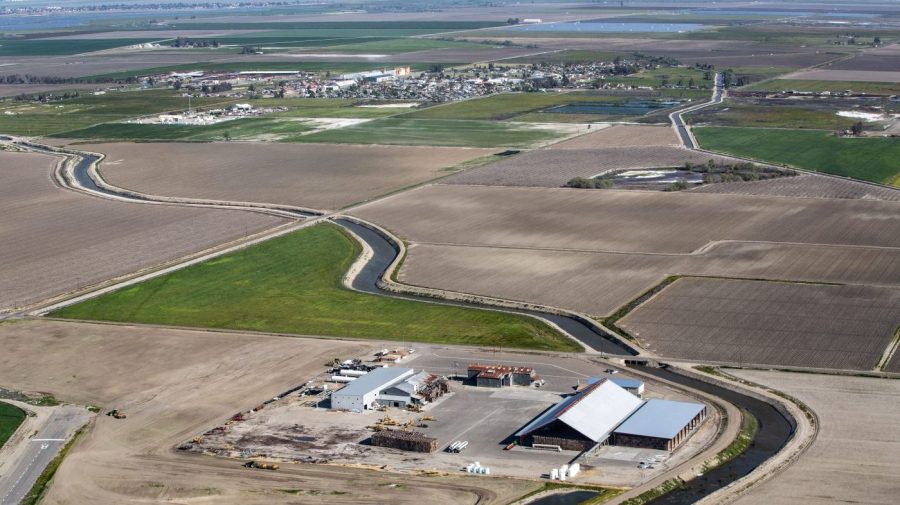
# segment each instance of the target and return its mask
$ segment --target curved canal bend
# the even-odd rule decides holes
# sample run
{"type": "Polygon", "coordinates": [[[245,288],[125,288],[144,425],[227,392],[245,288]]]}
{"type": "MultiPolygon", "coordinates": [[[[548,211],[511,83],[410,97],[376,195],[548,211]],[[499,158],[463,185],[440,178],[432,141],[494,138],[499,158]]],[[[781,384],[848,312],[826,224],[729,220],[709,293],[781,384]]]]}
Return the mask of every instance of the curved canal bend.
{"type": "Polygon", "coordinates": [[[705,392],[722,399],[748,412],[756,418],[758,426],[754,439],[744,453],[732,460],[706,473],[687,482],[683,486],[649,502],[655,505],[684,505],[691,504],[746,476],[766,461],[775,456],[789,442],[795,431],[794,423],[770,403],[724,387],[680,374],[670,369],[663,368],[641,367],[641,370],[651,375],[691,388],[705,392]]]}
{"type": "MultiPolygon", "coordinates": [[[[758,429],[751,445],[744,454],[688,482],[684,486],[656,499],[651,503],[663,505],[687,505],[705,497],[747,475],[782,449],[794,433],[794,424],[771,404],[727,388],[679,374],[667,369],[641,366],[642,371],[666,380],[711,394],[748,412],[757,419],[758,429]]],[[[382,290],[378,285],[378,281],[397,257],[398,251],[392,242],[381,234],[370,228],[348,219],[336,218],[335,222],[351,231],[367,243],[373,249],[373,256],[353,281],[353,288],[368,293],[435,303],[435,299],[410,295],[400,295],[382,290]]],[[[572,318],[546,313],[511,309],[509,311],[532,315],[549,320],[558,325],[578,339],[596,349],[611,353],[623,353],[621,348],[586,325],[572,318]]],[[[491,308],[474,303],[439,301],[437,302],[479,308],[491,308]]]]}
{"type": "Polygon", "coordinates": [[[378,286],[378,282],[391,264],[395,261],[399,253],[398,249],[393,242],[373,229],[346,218],[335,218],[334,222],[350,231],[364,241],[373,250],[373,255],[353,281],[352,287],[358,291],[384,296],[427,302],[491,310],[497,310],[530,315],[553,323],[575,338],[593,349],[606,354],[632,356],[637,355],[635,351],[621,344],[611,336],[603,333],[572,317],[531,310],[508,308],[499,308],[473,302],[452,301],[409,294],[399,294],[383,290],[378,286]]]}
{"type": "MultiPolygon", "coordinates": [[[[709,393],[746,410],[758,420],[758,429],[750,448],[741,456],[687,483],[683,487],[656,499],[651,503],[667,505],[683,505],[692,503],[745,476],[774,455],[788,442],[794,431],[794,425],[771,404],[720,386],[682,375],[666,369],[643,367],[644,371],[661,378],[709,393]]],[[[637,353],[610,336],[573,317],[523,309],[499,308],[472,302],[451,301],[409,294],[399,294],[385,291],[378,286],[378,282],[397,257],[399,249],[391,240],[373,229],[351,220],[338,217],[332,221],[352,232],[372,249],[373,255],[354,279],[352,288],[371,294],[418,301],[526,314],[551,322],[593,349],[607,354],[632,356],[637,353]]],[[[100,159],[96,155],[63,153],[80,157],[73,170],[76,184],[91,192],[116,198],[146,203],[158,201],[126,192],[116,192],[97,184],[90,173],[90,167],[100,159]]],[[[220,204],[193,204],[197,205],[260,211],[266,209],[251,209],[224,202],[220,204]]],[[[28,143],[29,148],[53,154],[61,153],[28,143]]],[[[273,205],[272,210],[284,210],[300,215],[296,209],[284,209],[273,205]]],[[[189,202],[175,204],[191,206],[189,202]]],[[[307,217],[314,214],[302,214],[307,217]]]]}
{"type": "Polygon", "coordinates": [[[50,149],[42,145],[29,142],[20,142],[21,145],[33,151],[53,155],[63,155],[77,158],[77,161],[72,169],[72,176],[75,180],[75,189],[85,190],[91,193],[110,196],[118,200],[130,200],[141,203],[153,203],[207,208],[213,207],[262,213],[282,217],[298,219],[321,216],[321,212],[301,210],[293,207],[274,204],[252,205],[238,202],[212,201],[198,199],[178,198],[173,199],[155,198],[150,195],[144,195],[124,190],[118,191],[109,188],[113,185],[100,186],[90,172],[91,166],[99,162],[101,158],[94,154],[50,149]]]}
{"type": "MultiPolygon", "coordinates": [[[[478,303],[453,301],[408,294],[398,294],[385,291],[378,287],[378,281],[398,254],[398,249],[390,240],[370,228],[348,219],[338,218],[334,222],[347,229],[366,242],[373,251],[373,255],[354,280],[353,288],[366,293],[425,302],[469,307],[487,310],[511,312],[531,315],[552,323],[594,350],[611,355],[633,356],[639,353],[614,337],[575,318],[538,311],[509,308],[500,308],[478,303]]],[[[309,213],[275,205],[258,208],[224,202],[194,202],[188,201],[172,202],[126,191],[115,191],[107,185],[99,185],[90,172],[91,166],[100,161],[100,157],[94,154],[53,150],[37,144],[27,142],[22,144],[30,149],[50,154],[63,154],[77,158],[72,174],[78,189],[83,189],[95,194],[111,196],[117,200],[129,200],[140,203],[158,202],[189,206],[217,207],[264,212],[268,210],[290,213],[297,217],[321,216],[321,213],[309,213]]]]}

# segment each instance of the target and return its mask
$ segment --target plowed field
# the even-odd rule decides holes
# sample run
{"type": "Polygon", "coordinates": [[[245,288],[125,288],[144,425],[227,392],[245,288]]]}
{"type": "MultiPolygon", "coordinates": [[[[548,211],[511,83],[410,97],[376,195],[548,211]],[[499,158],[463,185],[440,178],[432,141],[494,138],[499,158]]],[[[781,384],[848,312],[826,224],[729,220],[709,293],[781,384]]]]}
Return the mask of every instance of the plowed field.
{"type": "Polygon", "coordinates": [[[91,197],[58,188],[48,177],[56,158],[35,154],[0,152],[0,170],[4,181],[0,188],[0,265],[0,309],[20,306],[196,252],[283,223],[280,219],[249,212],[121,203],[91,197]]]}
{"type": "Polygon", "coordinates": [[[105,153],[108,157],[101,165],[101,172],[110,183],[141,192],[159,195],[284,204],[326,209],[334,209],[450,173],[444,169],[478,157],[489,155],[497,151],[486,149],[403,147],[395,146],[299,145],[292,144],[226,143],[213,144],[171,143],[119,143],[78,146],[86,150],[105,153]]]}
{"type": "Polygon", "coordinates": [[[869,370],[876,366],[892,338],[900,317],[900,289],[853,286],[840,286],[709,279],[680,279],[618,322],[648,348],[664,356],[704,360],[846,369],[869,370]]]}

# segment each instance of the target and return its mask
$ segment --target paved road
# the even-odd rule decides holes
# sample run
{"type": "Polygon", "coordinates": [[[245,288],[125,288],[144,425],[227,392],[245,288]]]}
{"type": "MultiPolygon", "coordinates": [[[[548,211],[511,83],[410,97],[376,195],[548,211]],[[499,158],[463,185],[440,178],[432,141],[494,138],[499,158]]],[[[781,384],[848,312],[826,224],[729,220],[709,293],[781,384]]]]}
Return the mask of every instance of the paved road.
{"type": "Polygon", "coordinates": [[[58,453],[65,444],[66,439],[89,420],[89,413],[81,407],[63,406],[56,409],[36,436],[23,442],[29,444],[27,448],[21,455],[21,459],[10,473],[0,476],[0,505],[18,505],[30,490],[42,472],[58,453]]]}
{"type": "Polygon", "coordinates": [[[715,83],[712,98],[708,101],[698,105],[685,108],[670,114],[670,118],[684,146],[689,149],[697,149],[697,145],[692,135],[682,117],[684,113],[692,112],[711,105],[721,103],[724,97],[724,75],[718,72],[715,76],[715,83]]]}

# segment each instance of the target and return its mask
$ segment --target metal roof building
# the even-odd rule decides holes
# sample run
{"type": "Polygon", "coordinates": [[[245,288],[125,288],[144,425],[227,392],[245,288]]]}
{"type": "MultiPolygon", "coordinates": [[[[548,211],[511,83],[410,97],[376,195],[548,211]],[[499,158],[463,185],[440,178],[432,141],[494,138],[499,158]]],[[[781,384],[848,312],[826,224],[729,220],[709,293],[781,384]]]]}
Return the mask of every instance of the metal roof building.
{"type": "Polygon", "coordinates": [[[331,399],[331,409],[367,411],[377,399],[380,392],[405,380],[414,374],[413,369],[405,368],[393,368],[385,367],[376,369],[358,378],[342,389],[332,394],[331,399]]]}
{"type": "MultiPolygon", "coordinates": [[[[609,380],[619,386],[642,399],[645,388],[644,382],[637,379],[626,378],[622,377],[610,377],[609,380]]],[[[603,377],[590,377],[588,380],[589,385],[604,379],[603,377]]]]}
{"type": "Polygon", "coordinates": [[[616,428],[614,434],[614,444],[670,450],[672,450],[679,445],[695,427],[702,423],[706,416],[706,406],[701,404],[658,399],[650,399],[616,428]]]}
{"type": "Polygon", "coordinates": [[[626,418],[642,406],[643,401],[605,378],[593,384],[549,409],[515,434],[525,446],[530,439],[531,445],[554,445],[569,450],[586,450],[599,443],[605,442],[614,429],[626,418]]]}

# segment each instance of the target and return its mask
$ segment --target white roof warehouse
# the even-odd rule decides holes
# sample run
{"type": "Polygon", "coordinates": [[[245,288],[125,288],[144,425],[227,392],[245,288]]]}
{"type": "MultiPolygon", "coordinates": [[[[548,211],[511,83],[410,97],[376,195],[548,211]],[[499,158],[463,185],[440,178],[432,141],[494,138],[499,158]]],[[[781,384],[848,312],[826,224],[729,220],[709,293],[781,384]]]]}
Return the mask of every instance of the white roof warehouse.
{"type": "Polygon", "coordinates": [[[378,398],[379,393],[413,376],[414,370],[407,368],[385,368],[376,369],[358,378],[340,390],[331,395],[331,408],[341,410],[354,410],[361,411],[371,409],[373,404],[378,398]]]}
{"type": "Polygon", "coordinates": [[[706,407],[700,404],[663,400],[643,401],[608,379],[603,379],[592,384],[583,390],[552,407],[516,433],[522,445],[554,445],[566,450],[586,451],[599,444],[612,443],[616,445],[651,448],[672,451],[706,418],[706,407]]]}

